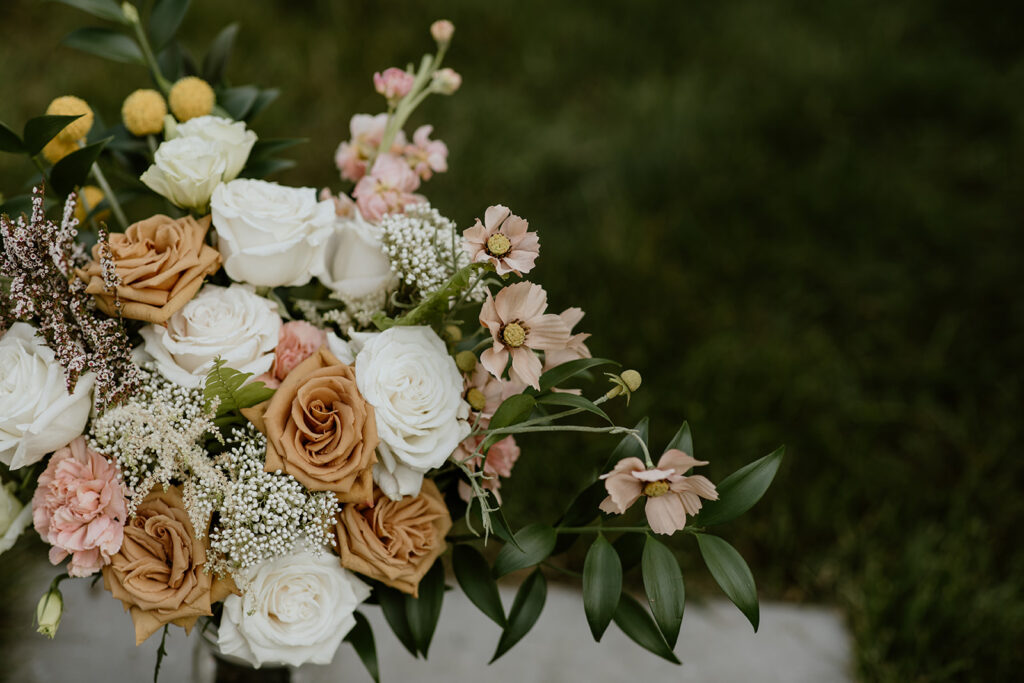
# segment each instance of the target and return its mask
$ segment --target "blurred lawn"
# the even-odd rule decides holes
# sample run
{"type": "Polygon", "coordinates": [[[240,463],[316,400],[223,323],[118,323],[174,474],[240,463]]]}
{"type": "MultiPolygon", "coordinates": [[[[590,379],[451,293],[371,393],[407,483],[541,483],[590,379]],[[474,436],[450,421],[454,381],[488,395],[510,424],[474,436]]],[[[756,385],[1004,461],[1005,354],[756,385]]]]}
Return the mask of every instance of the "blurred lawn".
{"type": "MultiPolygon", "coordinates": [[[[429,121],[449,146],[451,169],[425,189],[439,210],[466,226],[491,203],[506,203],[541,232],[543,251],[536,274],[556,307],[582,306],[595,355],[615,357],[643,372],[646,382],[622,422],[650,413],[656,442],[665,442],[685,416],[694,428],[698,452],[715,479],[784,442],[788,448],[785,466],[767,499],[724,532],[749,559],[765,596],[838,602],[845,608],[858,645],[858,675],[865,681],[1009,680],[1019,674],[1024,636],[1024,559],[1018,530],[1024,518],[1022,443],[1024,317],[1021,161],[1024,150],[1024,6],[992,2],[659,2],[358,3],[249,0],[240,11],[225,3],[197,2],[181,34],[199,54],[223,25],[239,19],[243,30],[229,72],[236,82],[282,87],[283,97],[254,123],[262,137],[310,137],[294,155],[300,166],[278,177],[284,183],[340,187],[331,159],[353,113],[378,111],[370,73],[415,58],[431,45],[425,27],[445,15],[458,26],[449,64],[464,74],[464,86],[454,99],[433,98],[414,123],[429,121]]],[[[89,18],[61,5],[5,0],[0,11],[0,119],[18,126],[59,94],[79,94],[112,119],[129,90],[146,85],[145,73],[56,47],[60,37],[89,18]]],[[[523,440],[526,456],[503,491],[516,523],[556,514],[571,493],[572,473],[601,461],[612,444],[568,438],[523,440]]],[[[0,186],[10,194],[29,171],[0,156],[0,186]]],[[[681,539],[694,584],[701,575],[688,539],[681,539]]]]}

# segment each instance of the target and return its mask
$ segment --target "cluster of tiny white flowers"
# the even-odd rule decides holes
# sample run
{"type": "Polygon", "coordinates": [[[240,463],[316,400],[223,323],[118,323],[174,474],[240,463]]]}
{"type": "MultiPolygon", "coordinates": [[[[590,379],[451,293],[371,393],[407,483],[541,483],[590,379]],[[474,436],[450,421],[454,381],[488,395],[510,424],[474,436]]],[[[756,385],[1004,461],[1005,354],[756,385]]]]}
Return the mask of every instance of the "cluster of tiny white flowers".
{"type": "Polygon", "coordinates": [[[388,300],[388,291],[383,289],[361,297],[333,296],[344,303],[345,308],[326,311],[320,316],[325,322],[337,324],[340,329],[346,329],[354,323],[360,327],[367,327],[371,325],[374,316],[379,312],[383,312],[388,300]]]}
{"type": "MultiPolygon", "coordinates": [[[[384,216],[381,222],[383,248],[391,262],[392,271],[402,282],[419,290],[425,296],[443,287],[456,271],[469,264],[469,257],[462,247],[463,239],[457,231],[455,223],[442,215],[428,203],[420,203],[407,206],[404,213],[392,213],[384,216]]],[[[482,301],[485,295],[483,287],[477,287],[468,295],[471,300],[482,301]]]]}
{"type": "MultiPolygon", "coordinates": [[[[137,507],[156,485],[161,485],[165,490],[175,480],[186,482],[209,480],[213,486],[224,479],[214,466],[204,445],[207,440],[220,438],[213,419],[216,410],[205,407],[202,388],[184,388],[166,380],[149,363],[140,368],[141,388],[124,403],[108,410],[93,421],[88,435],[91,448],[115,460],[129,494],[129,513],[133,514],[137,507]]],[[[205,528],[189,510],[193,525],[201,533],[205,528]]]]}
{"type": "Polygon", "coordinates": [[[225,482],[219,486],[205,480],[197,482],[195,501],[204,510],[216,510],[219,516],[209,535],[212,568],[218,572],[231,572],[237,581],[244,581],[244,570],[266,560],[292,553],[303,542],[316,555],[329,545],[337,545],[333,532],[338,502],[334,492],[310,492],[291,476],[280,471],[265,472],[266,439],[251,424],[233,429],[227,440],[230,447],[215,458],[224,475],[225,482]]]}

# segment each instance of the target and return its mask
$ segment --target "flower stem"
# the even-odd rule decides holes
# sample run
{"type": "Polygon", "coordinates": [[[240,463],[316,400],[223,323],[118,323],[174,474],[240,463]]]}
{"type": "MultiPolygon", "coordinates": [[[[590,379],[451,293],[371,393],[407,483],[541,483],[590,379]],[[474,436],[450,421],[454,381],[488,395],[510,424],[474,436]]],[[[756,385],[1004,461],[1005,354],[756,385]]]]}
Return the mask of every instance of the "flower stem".
{"type": "Polygon", "coordinates": [[[645,533],[650,532],[650,528],[646,526],[581,526],[577,527],[555,527],[556,533],[594,533],[605,532],[609,533],[616,532],[645,533]]]}
{"type": "Polygon", "coordinates": [[[137,16],[130,19],[131,20],[138,43],[156,84],[167,98],[170,96],[171,84],[163,75],[161,70],[156,60],[147,37],[137,16]]]}
{"type": "Polygon", "coordinates": [[[98,183],[103,191],[106,198],[114,215],[121,227],[122,231],[127,229],[128,225],[126,217],[120,204],[117,198],[109,184],[98,163],[94,163],[92,169],[92,173],[98,183]]]}

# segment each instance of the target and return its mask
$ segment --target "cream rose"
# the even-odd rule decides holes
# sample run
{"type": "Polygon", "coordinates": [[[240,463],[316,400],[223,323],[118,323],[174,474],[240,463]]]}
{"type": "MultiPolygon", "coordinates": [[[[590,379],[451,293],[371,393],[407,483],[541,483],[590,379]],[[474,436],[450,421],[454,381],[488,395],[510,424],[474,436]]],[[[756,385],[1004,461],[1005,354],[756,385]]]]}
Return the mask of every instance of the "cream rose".
{"type": "Polygon", "coordinates": [[[245,166],[252,148],[257,140],[256,133],[247,129],[244,122],[216,116],[208,115],[194,118],[176,126],[172,138],[187,137],[197,137],[216,147],[226,164],[223,181],[227,182],[236,178],[245,166]]]}
{"type": "Polygon", "coordinates": [[[332,200],[319,201],[314,188],[292,188],[261,180],[238,179],[217,187],[211,199],[211,209],[214,225],[220,239],[219,248],[224,258],[224,270],[234,280],[261,286],[298,286],[308,283],[311,277],[315,258],[334,229],[335,212],[332,200]]]}
{"type": "Polygon", "coordinates": [[[14,494],[15,487],[14,483],[9,483],[0,487],[0,553],[7,551],[12,547],[24,530],[32,522],[32,506],[23,505],[14,494]]]}
{"type": "Polygon", "coordinates": [[[226,173],[227,161],[219,148],[199,137],[182,137],[162,142],[154,156],[154,163],[139,178],[145,185],[177,206],[195,211],[200,214],[205,212],[215,188],[221,183],[226,173]]]}
{"type": "Polygon", "coordinates": [[[265,664],[299,666],[306,663],[329,664],[342,641],[355,624],[354,610],[370,595],[370,588],[353,574],[339,566],[337,556],[324,552],[318,557],[307,550],[266,561],[247,571],[247,588],[243,596],[230,596],[226,599],[219,629],[219,645],[221,654],[243,660],[258,668],[265,664]]]}
{"type": "Polygon", "coordinates": [[[184,387],[201,387],[218,356],[226,365],[239,371],[260,375],[268,371],[272,364],[282,322],[275,303],[254,293],[253,289],[245,285],[234,284],[227,288],[207,284],[199,294],[168,320],[166,326],[150,325],[139,331],[144,341],[143,349],[155,360],[159,371],[168,379],[184,387]]]}
{"type": "Polygon", "coordinates": [[[12,325],[0,340],[0,461],[14,470],[37,462],[47,454],[67,444],[82,433],[90,412],[94,377],[91,372],[80,376],[72,394],[67,391],[65,373],[52,350],[47,347],[31,325],[19,322],[12,325]]]}
{"type": "Polygon", "coordinates": [[[316,272],[318,279],[338,296],[348,299],[357,299],[394,288],[398,281],[391,268],[390,260],[384,251],[380,237],[380,228],[365,221],[356,213],[355,217],[337,219],[334,230],[326,244],[321,261],[316,272]]]}
{"type": "Polygon", "coordinates": [[[467,423],[468,407],[462,397],[462,378],[444,343],[431,328],[422,326],[403,326],[391,328],[367,340],[356,358],[356,381],[361,394],[374,408],[380,442],[378,449],[380,462],[374,466],[373,478],[388,497],[396,500],[406,495],[418,495],[425,472],[442,465],[471,429],[467,423]]]}

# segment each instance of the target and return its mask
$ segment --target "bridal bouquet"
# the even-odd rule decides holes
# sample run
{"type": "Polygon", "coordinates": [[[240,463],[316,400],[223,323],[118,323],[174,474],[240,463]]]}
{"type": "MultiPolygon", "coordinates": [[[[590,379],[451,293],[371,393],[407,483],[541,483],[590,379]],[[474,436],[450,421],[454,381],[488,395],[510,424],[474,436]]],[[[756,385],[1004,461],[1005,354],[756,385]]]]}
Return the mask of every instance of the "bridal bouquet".
{"type": "Polygon", "coordinates": [[[457,92],[461,75],[442,65],[455,27],[442,19],[429,28],[437,50],[406,68],[391,67],[372,76],[383,112],[354,115],[335,156],[344,190],[287,187],[262,178],[288,165],[275,156],[295,140],[261,139],[248,123],[278,91],[229,84],[223,74],[237,27],[219,34],[200,67],[174,36],[189,2],[157,0],[149,13],[111,0],[63,0],[111,24],[73,32],[66,44],[150,71],[155,87],[126,94],[117,124],[110,125],[80,97],[61,96],[19,133],[0,123],[0,150],[29,158],[37,171],[28,197],[13,197],[3,206],[0,327],[0,552],[30,525],[49,547],[49,561],[65,569],[38,603],[38,630],[53,637],[64,609],[59,583],[68,577],[99,579],[131,616],[137,644],[174,626],[200,629],[222,658],[254,667],[330,663],[342,641],[350,642],[376,679],[378,670],[373,634],[361,610],[377,605],[398,638],[413,655],[427,655],[451,573],[470,601],[502,629],[491,661],[521,640],[541,615],[549,571],[576,573],[551,559],[582,539],[589,543],[582,575],[582,613],[597,641],[612,621],[638,644],[671,661],[684,610],[684,578],[666,538],[682,531],[694,539],[711,575],[757,628],[755,581],[738,552],[708,529],[746,512],[765,493],[781,461],[781,449],[715,484],[702,474],[686,422],[669,441],[651,439],[646,418],[633,427],[615,425],[603,406],[628,399],[641,385],[640,373],[590,355],[580,307],[553,306],[542,286],[530,280],[544,234],[509,207],[494,203],[463,230],[429,203],[423,184],[447,169],[448,150],[430,125],[408,126],[423,99],[457,92]],[[561,518],[513,529],[502,511],[501,486],[521,455],[516,435],[560,430],[614,438],[604,471],[581,470],[561,518]],[[640,564],[648,608],[623,588],[623,572],[640,564]],[[510,609],[501,602],[496,580],[516,572],[522,580],[510,609]],[[150,203],[160,211],[129,210],[150,203]]]}

